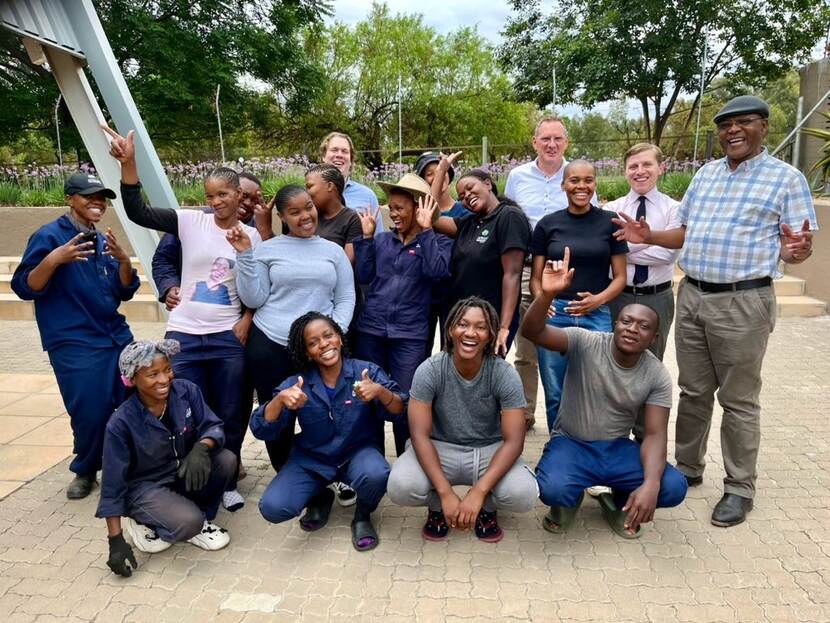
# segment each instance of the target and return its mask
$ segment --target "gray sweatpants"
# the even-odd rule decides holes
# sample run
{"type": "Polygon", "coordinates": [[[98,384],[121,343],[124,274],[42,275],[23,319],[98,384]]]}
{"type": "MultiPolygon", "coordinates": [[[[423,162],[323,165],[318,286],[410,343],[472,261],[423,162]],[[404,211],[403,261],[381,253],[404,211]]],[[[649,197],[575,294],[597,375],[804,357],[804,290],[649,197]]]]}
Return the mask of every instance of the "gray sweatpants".
{"type": "MultiPolygon", "coordinates": [[[[394,503],[404,506],[427,506],[432,511],[441,511],[440,499],[420,464],[411,443],[407,441],[406,450],[393,465],[387,484],[387,492],[394,503]]],[[[450,484],[472,486],[487,470],[494,454],[503,443],[499,442],[482,447],[470,447],[432,440],[438,454],[442,469],[450,484]]],[[[538,488],[535,477],[526,462],[520,457],[490,492],[483,503],[484,510],[491,512],[498,509],[514,512],[526,512],[532,509],[538,498],[538,488]]]]}

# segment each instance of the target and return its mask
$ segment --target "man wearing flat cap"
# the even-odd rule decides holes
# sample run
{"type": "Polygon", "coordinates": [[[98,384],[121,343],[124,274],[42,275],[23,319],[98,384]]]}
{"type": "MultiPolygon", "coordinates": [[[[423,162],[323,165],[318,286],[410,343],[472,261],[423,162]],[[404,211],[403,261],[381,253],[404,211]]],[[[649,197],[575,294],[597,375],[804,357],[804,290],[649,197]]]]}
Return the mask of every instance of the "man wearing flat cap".
{"type": "Polygon", "coordinates": [[[801,172],[770,155],[762,144],[768,132],[769,106],[757,97],[746,95],[731,99],[714,117],[724,158],[706,164],[697,172],[678,209],[681,228],[652,232],[646,221],[620,215],[618,237],[631,241],[682,249],[679,262],[686,275],[678,292],[675,335],[680,391],[676,428],[676,461],[691,487],[702,484],[715,392],[723,411],[721,438],[725,472],[723,496],[713,510],[711,522],[724,528],[741,523],[753,506],[760,439],[760,409],[761,369],[769,335],[775,324],[777,306],[771,280],[780,275],[777,262],[801,263],[811,255],[812,234],[818,227],[809,186],[801,172]]]}

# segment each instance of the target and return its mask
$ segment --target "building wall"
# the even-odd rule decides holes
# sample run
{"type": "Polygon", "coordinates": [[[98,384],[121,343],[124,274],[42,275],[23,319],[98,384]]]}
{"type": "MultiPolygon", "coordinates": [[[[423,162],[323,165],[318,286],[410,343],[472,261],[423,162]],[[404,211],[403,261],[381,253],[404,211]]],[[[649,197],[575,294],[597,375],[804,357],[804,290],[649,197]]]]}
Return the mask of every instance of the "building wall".
{"type": "MultiPolygon", "coordinates": [[[[800,71],[800,94],[804,97],[803,110],[805,114],[830,90],[830,58],[825,58],[806,65],[800,71]]],[[[800,157],[799,161],[801,170],[805,172],[812,184],[816,176],[810,173],[810,168],[823,156],[822,147],[824,142],[817,138],[802,134],[801,141],[800,157]]],[[[830,120],[822,116],[820,112],[830,113],[830,96],[826,96],[823,103],[808,120],[804,127],[830,130],[830,120]]]]}

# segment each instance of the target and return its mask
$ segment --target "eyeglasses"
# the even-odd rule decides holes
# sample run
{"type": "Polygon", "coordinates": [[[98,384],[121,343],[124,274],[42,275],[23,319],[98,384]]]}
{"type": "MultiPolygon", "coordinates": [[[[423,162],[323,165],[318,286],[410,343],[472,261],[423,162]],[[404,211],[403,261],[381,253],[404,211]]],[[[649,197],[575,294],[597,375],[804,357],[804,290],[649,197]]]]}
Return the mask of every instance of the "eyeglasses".
{"type": "Polygon", "coordinates": [[[759,117],[742,117],[734,119],[727,119],[717,123],[717,127],[718,131],[729,131],[733,125],[737,125],[740,128],[747,128],[756,121],[764,119],[764,117],[757,116],[759,117]]]}

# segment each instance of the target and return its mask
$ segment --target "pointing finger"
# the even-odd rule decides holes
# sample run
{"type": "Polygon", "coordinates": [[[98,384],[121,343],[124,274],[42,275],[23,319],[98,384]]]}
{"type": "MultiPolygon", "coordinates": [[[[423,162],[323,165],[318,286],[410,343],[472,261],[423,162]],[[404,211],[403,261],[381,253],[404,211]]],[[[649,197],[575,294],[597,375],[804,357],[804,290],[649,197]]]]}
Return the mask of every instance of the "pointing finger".
{"type": "Polygon", "coordinates": [[[368,369],[364,369],[362,372],[361,379],[363,381],[371,381],[371,377],[370,379],[368,372],[368,369]]]}
{"type": "Polygon", "coordinates": [[[304,380],[302,376],[298,376],[298,380],[295,386],[299,388],[302,388],[304,384],[304,380]]]}

